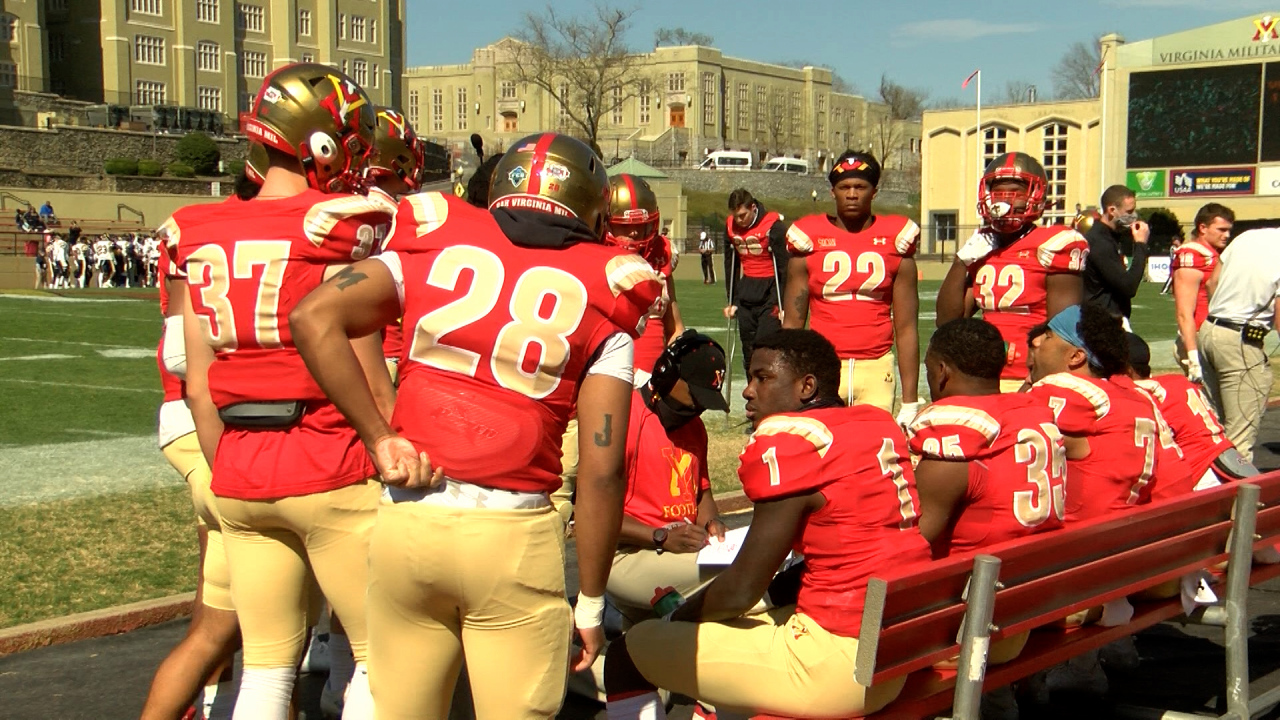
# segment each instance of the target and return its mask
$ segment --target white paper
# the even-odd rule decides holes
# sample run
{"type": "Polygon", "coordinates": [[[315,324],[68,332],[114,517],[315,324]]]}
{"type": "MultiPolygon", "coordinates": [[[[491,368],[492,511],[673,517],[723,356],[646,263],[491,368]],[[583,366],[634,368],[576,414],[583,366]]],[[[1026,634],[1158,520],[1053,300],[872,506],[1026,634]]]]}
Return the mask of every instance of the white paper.
{"type": "Polygon", "coordinates": [[[709,538],[709,544],[698,552],[696,561],[698,565],[730,565],[737,556],[749,528],[743,527],[726,531],[724,542],[713,536],[709,538]]]}

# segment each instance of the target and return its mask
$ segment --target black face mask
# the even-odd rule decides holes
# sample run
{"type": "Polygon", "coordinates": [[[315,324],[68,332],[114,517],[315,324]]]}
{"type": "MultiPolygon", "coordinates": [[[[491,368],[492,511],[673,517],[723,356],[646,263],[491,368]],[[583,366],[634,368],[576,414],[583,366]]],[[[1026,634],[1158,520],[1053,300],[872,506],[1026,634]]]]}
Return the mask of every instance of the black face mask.
{"type": "Polygon", "coordinates": [[[657,415],[664,428],[669,431],[675,430],[702,414],[702,409],[692,406],[682,404],[668,396],[659,398],[651,407],[657,415]]]}

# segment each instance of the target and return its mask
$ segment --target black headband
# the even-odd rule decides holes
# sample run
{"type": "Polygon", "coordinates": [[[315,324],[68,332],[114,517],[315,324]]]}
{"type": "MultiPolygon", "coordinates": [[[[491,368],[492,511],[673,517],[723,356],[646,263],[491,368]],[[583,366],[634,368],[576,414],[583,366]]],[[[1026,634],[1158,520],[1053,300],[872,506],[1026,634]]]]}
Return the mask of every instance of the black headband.
{"type": "Polygon", "coordinates": [[[829,182],[833,187],[842,180],[848,178],[861,178],[866,180],[873,186],[877,186],[881,175],[881,169],[878,162],[872,157],[861,154],[857,154],[844,157],[833,167],[828,176],[829,182]]]}

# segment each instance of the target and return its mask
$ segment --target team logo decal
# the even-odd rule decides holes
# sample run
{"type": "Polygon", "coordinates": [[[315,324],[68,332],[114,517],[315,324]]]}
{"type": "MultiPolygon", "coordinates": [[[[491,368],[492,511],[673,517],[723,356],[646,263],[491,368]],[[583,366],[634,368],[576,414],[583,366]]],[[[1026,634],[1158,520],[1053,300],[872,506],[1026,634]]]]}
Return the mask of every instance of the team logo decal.
{"type": "Polygon", "coordinates": [[[873,245],[887,245],[888,241],[888,238],[881,237],[883,238],[874,238],[872,241],[873,245]]]}
{"type": "Polygon", "coordinates": [[[568,179],[571,174],[568,168],[558,163],[547,161],[542,171],[543,178],[552,178],[562,182],[568,179]]]}
{"type": "Polygon", "coordinates": [[[713,384],[713,389],[719,391],[722,387],[725,374],[725,371],[721,370],[717,370],[714,377],[713,384]]]}
{"type": "Polygon", "coordinates": [[[279,89],[273,86],[268,86],[263,92],[262,99],[273,104],[280,102],[283,98],[282,94],[279,89]]]}
{"type": "Polygon", "coordinates": [[[1265,16],[1254,21],[1254,25],[1256,32],[1252,39],[1255,42],[1267,42],[1271,40],[1280,40],[1280,30],[1277,29],[1280,24],[1280,18],[1269,16],[1265,16]]]}
{"type": "Polygon", "coordinates": [[[507,176],[508,180],[513,186],[518,187],[528,178],[528,172],[521,166],[517,166],[510,171],[507,176]]]}
{"type": "Polygon", "coordinates": [[[393,110],[388,109],[379,112],[379,116],[387,120],[391,129],[391,137],[403,140],[406,136],[406,125],[403,116],[393,110]]]}
{"type": "Polygon", "coordinates": [[[331,113],[341,126],[348,126],[352,113],[367,102],[360,92],[358,87],[349,82],[332,75],[327,75],[335,91],[322,101],[321,105],[329,109],[331,113]]]}
{"type": "Polygon", "coordinates": [[[662,452],[670,464],[671,470],[670,485],[669,490],[672,497],[680,497],[684,495],[697,496],[692,471],[693,455],[678,448],[663,448],[662,452]]]}

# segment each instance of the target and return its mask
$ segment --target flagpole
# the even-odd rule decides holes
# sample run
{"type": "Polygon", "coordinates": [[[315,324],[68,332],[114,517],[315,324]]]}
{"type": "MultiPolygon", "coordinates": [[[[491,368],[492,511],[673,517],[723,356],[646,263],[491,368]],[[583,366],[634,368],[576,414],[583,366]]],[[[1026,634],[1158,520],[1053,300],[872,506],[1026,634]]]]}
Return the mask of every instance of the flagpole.
{"type": "MultiPolygon", "coordinates": [[[[976,146],[975,163],[980,179],[985,170],[985,165],[983,155],[984,137],[983,137],[981,121],[981,82],[982,78],[980,68],[976,74],[976,146]]],[[[981,225],[981,220],[979,217],[976,222],[981,225]]],[[[977,210],[975,205],[974,211],[976,216],[977,210]]]]}

